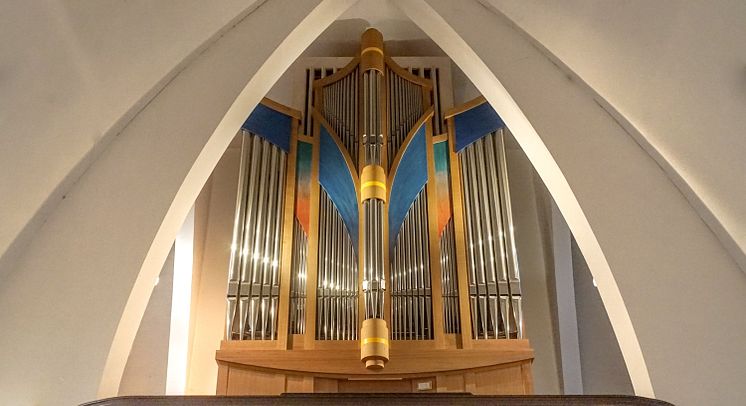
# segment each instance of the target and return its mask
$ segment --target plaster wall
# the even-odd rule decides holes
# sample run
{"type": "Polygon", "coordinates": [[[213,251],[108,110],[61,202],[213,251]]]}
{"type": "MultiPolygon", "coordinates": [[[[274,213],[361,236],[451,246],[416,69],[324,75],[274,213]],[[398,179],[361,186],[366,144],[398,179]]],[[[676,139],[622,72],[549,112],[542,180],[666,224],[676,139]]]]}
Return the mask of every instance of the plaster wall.
{"type": "MultiPolygon", "coordinates": [[[[746,276],[696,211],[657,163],[594,99],[594,95],[570,72],[564,71],[507,20],[489,12],[480,3],[428,0],[432,13],[408,9],[408,15],[448,53],[503,117],[552,194],[575,236],[582,251],[594,254],[587,259],[626,361],[636,393],[660,398],[684,405],[712,402],[714,393],[720,404],[735,404],[746,395],[746,389],[738,383],[746,372],[746,349],[740,343],[746,341],[746,323],[740,313],[746,304],[746,276]],[[572,190],[563,188],[545,157],[535,137],[537,133],[572,190]],[[535,132],[530,129],[511,104],[499,99],[494,77],[499,79],[535,132]],[[589,235],[577,213],[572,211],[573,199],[577,199],[593,234],[589,235]],[[471,50],[461,49],[451,31],[439,29],[445,21],[471,50]],[[703,292],[718,292],[693,305],[692,298],[702,297],[703,292]],[[474,51],[485,65],[481,65],[469,50],[474,51]],[[610,267],[611,275],[604,271],[604,261],[610,267]],[[625,327],[625,312],[632,324],[625,327]],[[594,238],[603,251],[595,251],[594,238]],[[614,299],[616,287],[622,297],[614,299]],[[719,331],[716,339],[709,331],[719,331]]],[[[418,5],[423,2],[403,2],[418,5]]]]}
{"type": "Polygon", "coordinates": [[[158,283],[154,288],[145,311],[126,364],[119,389],[118,395],[122,396],[133,395],[164,395],[166,391],[167,368],[173,287],[174,261],[174,250],[172,249],[168,256],[158,277],[158,283]]]}
{"type": "Polygon", "coordinates": [[[234,19],[249,12],[263,1],[223,0],[206,2],[195,0],[77,2],[60,0],[44,1],[6,1],[0,4],[0,152],[0,191],[13,199],[0,199],[0,279],[13,269],[12,262],[27,245],[32,236],[101,152],[123,130],[124,126],[158,94],[185,66],[185,62],[201,50],[234,19]]]}
{"type": "Polygon", "coordinates": [[[613,109],[628,122],[627,129],[673,180],[746,272],[746,183],[742,180],[746,169],[746,69],[746,5],[743,1],[721,0],[707,2],[674,0],[649,1],[641,0],[614,1],[573,0],[560,2],[542,1],[480,0],[500,11],[576,74],[600,96],[598,100],[613,109]]]}
{"type": "Polygon", "coordinates": [[[553,291],[550,251],[544,246],[543,236],[548,230],[544,229],[534,187],[532,164],[519,148],[510,148],[506,150],[516,243],[521,280],[524,325],[524,336],[529,339],[535,354],[535,358],[532,367],[535,394],[561,394],[561,368],[558,362],[557,350],[559,337],[554,327],[556,323],[555,298],[553,291]]]}
{"type": "Polygon", "coordinates": [[[215,360],[215,352],[220,348],[220,342],[224,337],[226,313],[226,298],[231,241],[232,237],[240,159],[240,148],[230,147],[223,155],[210,178],[210,189],[204,189],[206,209],[201,214],[206,225],[203,255],[201,261],[195,265],[200,275],[192,315],[194,322],[194,328],[191,336],[190,361],[188,369],[187,395],[215,395],[217,380],[217,364],[215,360]]]}
{"type": "Polygon", "coordinates": [[[577,324],[580,353],[583,394],[630,394],[634,393],[624,361],[609,320],[589,269],[576,243],[572,240],[571,245],[572,264],[578,324],[577,324]]]}
{"type": "MultiPolygon", "coordinates": [[[[129,351],[153,285],[179,228],[215,165],[245,118],[280,75],[323,28],[348,6],[349,2],[332,0],[321,5],[316,1],[271,0],[248,15],[196,56],[135,116],[99,156],[34,235],[0,285],[0,308],[14,310],[0,314],[4,332],[0,337],[0,390],[4,402],[12,404],[73,404],[116,394],[129,351]],[[57,333],[54,340],[36,333],[40,324],[57,333]],[[69,365],[77,365],[72,374],[69,365]]],[[[20,198],[9,200],[18,207],[28,203],[20,198]]],[[[75,114],[57,104],[58,114],[75,114]]],[[[60,131],[60,136],[75,136],[60,131]]]]}

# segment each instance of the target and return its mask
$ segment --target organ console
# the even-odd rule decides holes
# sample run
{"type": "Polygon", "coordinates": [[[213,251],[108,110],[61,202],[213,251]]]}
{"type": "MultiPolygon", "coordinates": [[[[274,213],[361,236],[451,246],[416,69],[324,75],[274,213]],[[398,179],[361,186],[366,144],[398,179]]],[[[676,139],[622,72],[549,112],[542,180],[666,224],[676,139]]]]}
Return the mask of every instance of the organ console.
{"type": "Polygon", "coordinates": [[[480,394],[529,394],[532,390],[531,366],[533,352],[523,334],[519,270],[513,232],[504,138],[507,128],[482,97],[444,114],[446,133],[434,135],[435,113],[433,81],[409,73],[386,55],[381,33],[371,28],[362,35],[360,54],[338,72],[313,82],[312,134],[302,134],[301,113],[265,99],[243,124],[239,180],[227,291],[226,337],[216,355],[219,368],[217,394],[278,394],[286,392],[470,392],[480,394]]]}

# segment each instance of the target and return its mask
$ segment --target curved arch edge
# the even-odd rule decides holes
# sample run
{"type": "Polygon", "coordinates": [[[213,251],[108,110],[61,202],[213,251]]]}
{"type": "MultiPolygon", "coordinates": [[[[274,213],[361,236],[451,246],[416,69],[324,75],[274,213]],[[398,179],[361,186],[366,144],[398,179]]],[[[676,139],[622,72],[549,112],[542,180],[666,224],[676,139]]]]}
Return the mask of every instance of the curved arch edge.
{"type": "MultiPolygon", "coordinates": [[[[354,4],[356,0],[322,0],[290,32],[253,75],[220,121],[181,184],[145,256],[124,308],[105,361],[97,393],[98,398],[116,396],[127,359],[153,287],[152,280],[156,276],[181,225],[203,186],[234,135],[246,118],[246,112],[254,109],[271,87],[316,37],[348,8],[354,4]]],[[[246,21],[254,12],[250,12],[227,30],[226,34],[246,21]]],[[[195,61],[210,50],[208,46],[205,51],[195,57],[195,61]]]]}
{"type": "Polygon", "coordinates": [[[572,231],[595,279],[625,360],[635,393],[641,396],[656,397],[640,344],[626,306],[602,249],[576,197],[563,173],[537,132],[506,89],[481,58],[436,10],[424,0],[406,0],[396,4],[400,9],[443,49],[471,80],[503,119],[548,189],[572,231]]]}

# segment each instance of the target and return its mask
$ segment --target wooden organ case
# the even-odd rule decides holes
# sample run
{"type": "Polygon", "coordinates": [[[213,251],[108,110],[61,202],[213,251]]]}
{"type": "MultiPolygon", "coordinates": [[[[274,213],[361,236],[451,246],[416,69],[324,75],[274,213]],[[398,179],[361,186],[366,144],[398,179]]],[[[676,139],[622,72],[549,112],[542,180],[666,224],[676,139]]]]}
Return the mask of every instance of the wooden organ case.
{"type": "Polygon", "coordinates": [[[288,392],[470,392],[476,394],[532,394],[532,350],[523,334],[520,285],[513,232],[503,136],[508,130],[482,97],[434,118],[433,80],[411,74],[385,55],[381,33],[371,28],[363,34],[360,55],[333,74],[314,81],[307,127],[312,134],[302,134],[301,113],[265,99],[244,123],[238,193],[228,283],[226,337],[216,355],[219,367],[217,395],[276,395],[288,392]],[[444,126],[446,133],[433,133],[444,126]]]}

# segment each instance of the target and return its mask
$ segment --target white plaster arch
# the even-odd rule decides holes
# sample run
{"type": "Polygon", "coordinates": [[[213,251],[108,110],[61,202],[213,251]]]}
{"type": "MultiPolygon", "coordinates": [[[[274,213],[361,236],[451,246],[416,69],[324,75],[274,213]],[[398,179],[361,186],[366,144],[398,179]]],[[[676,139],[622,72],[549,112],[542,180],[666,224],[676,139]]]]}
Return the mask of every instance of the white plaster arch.
{"type": "Polygon", "coordinates": [[[653,398],[655,394],[635,330],[623,299],[602,249],[573,191],[547,147],[528,119],[499,80],[476,53],[444,19],[425,0],[404,0],[397,5],[427,34],[431,37],[471,80],[504,121],[543,181],[563,215],[575,238],[598,284],[598,288],[621,349],[636,394],[653,398]]]}
{"type": "MultiPolygon", "coordinates": [[[[636,394],[655,397],[641,349],[623,299],[601,248],[582,209],[563,174],[534,128],[500,82],[468,45],[459,36],[425,1],[398,2],[399,7],[456,62],[493,106],[509,126],[560,208],[576,238],[599,285],[599,290],[620,344],[636,394]]],[[[152,287],[152,280],[182,221],[225,148],[226,142],[245,119],[246,111],[251,111],[262,97],[303,50],[323,31],[320,24],[305,25],[309,20],[315,23],[320,18],[334,17],[323,25],[323,29],[357,0],[332,5],[328,0],[313,12],[326,15],[309,15],[282,43],[255,74],[230,107],[207,142],[177,193],[149,250],[126,305],[108,356],[98,393],[99,397],[113,396],[117,391],[124,366],[152,287]]]]}
{"type": "Polygon", "coordinates": [[[273,85],[300,55],[331,23],[357,0],[323,0],[284,38],[254,74],[232,103],[205,144],[180,186],[146,255],[124,309],[107,357],[98,391],[98,398],[114,396],[118,393],[119,386],[127,359],[153,287],[152,281],[156,277],[180,227],[204,185],[239,128],[246,121],[247,112],[252,111],[273,85]]]}
{"type": "Polygon", "coordinates": [[[220,36],[184,61],[176,74],[132,117],[106,148],[101,149],[86,172],[66,192],[64,197],[11,265],[0,287],[0,308],[14,310],[0,313],[3,332],[0,336],[0,391],[3,402],[14,404],[73,404],[116,394],[123,368],[155,279],[179,227],[215,165],[247,115],[300,53],[355,0],[275,0],[265,1],[221,31],[220,36]]]}
{"type": "Polygon", "coordinates": [[[746,394],[737,381],[746,374],[746,323],[739,309],[746,307],[746,278],[731,254],[667,173],[627,130],[626,119],[604,109],[604,94],[592,89],[545,48],[516,27],[514,22],[494,12],[477,1],[405,0],[398,3],[405,13],[454,60],[506,121],[518,141],[562,210],[596,279],[637,394],[659,397],[677,404],[704,404],[716,397],[720,403],[738,403],[746,394]],[[717,345],[713,345],[713,331],[719,331],[717,345]]]}

